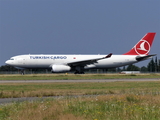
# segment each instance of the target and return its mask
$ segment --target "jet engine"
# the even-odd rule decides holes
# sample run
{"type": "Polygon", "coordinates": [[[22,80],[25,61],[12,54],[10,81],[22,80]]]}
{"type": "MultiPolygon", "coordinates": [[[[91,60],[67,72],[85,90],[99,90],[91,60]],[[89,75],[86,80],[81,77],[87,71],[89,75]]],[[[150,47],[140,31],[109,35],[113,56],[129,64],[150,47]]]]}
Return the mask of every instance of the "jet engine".
{"type": "Polygon", "coordinates": [[[71,70],[71,67],[66,65],[53,65],[52,68],[52,72],[66,72],[71,70]]]}

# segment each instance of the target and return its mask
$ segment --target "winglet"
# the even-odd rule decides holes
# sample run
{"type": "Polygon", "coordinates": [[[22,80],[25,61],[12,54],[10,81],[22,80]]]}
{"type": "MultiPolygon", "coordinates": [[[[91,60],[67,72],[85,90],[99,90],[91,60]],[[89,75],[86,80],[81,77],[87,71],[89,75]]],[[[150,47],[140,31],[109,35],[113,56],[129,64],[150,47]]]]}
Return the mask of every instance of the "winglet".
{"type": "Polygon", "coordinates": [[[110,58],[112,55],[112,53],[109,54],[103,58],[110,58]]]}

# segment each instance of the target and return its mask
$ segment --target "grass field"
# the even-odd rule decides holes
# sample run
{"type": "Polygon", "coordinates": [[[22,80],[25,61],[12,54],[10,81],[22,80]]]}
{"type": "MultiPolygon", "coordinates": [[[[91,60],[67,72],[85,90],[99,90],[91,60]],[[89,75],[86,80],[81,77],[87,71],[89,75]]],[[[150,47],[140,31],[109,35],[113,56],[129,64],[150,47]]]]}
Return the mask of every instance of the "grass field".
{"type": "Polygon", "coordinates": [[[6,75],[1,74],[0,76],[0,80],[69,80],[86,79],[126,79],[124,78],[128,79],[128,78],[130,79],[135,78],[133,79],[138,78],[160,78],[160,74],[156,73],[151,73],[153,74],[84,74],[80,75],[70,74],[32,74],[20,75],[14,74],[16,75],[12,74],[6,75]]]}
{"type": "Polygon", "coordinates": [[[78,98],[74,98],[56,99],[48,99],[44,101],[25,102],[19,103],[14,103],[2,106],[0,106],[0,119],[3,120],[159,120],[160,118],[160,97],[157,95],[139,95],[129,94],[115,95],[109,94],[111,95],[100,95],[102,96],[84,98],[82,97],[78,98]]]}
{"type": "MultiPolygon", "coordinates": [[[[49,98],[43,101],[21,102],[17,102],[4,105],[0,105],[0,120],[76,120],[136,120],[160,120],[160,81],[140,82],[124,82],[119,82],[94,83],[6,83],[0,84],[0,98],[19,97],[26,97],[35,96],[39,97],[46,96],[67,96],[62,98],[49,98]],[[87,97],[69,97],[73,95],[92,95],[87,97]]],[[[130,77],[136,77],[140,75],[130,75],[130,77]]],[[[95,75],[96,76],[106,77],[108,76],[102,75],[95,75]]],[[[152,78],[152,76],[160,76],[156,74],[157,75],[152,75],[148,78],[152,78]]],[[[34,77],[31,75],[25,75],[28,77],[34,77]]],[[[61,77],[58,75],[51,75],[52,77],[55,76],[61,77]]],[[[119,75],[124,77],[128,75],[119,75]]],[[[11,75],[10,78],[16,77],[11,75]]],[[[86,74],[85,77],[90,78],[86,74]]],[[[110,75],[110,77],[114,77],[114,75],[110,75]]],[[[62,77],[67,76],[63,74],[62,77]]],[[[3,74],[1,77],[4,78],[3,74]]],[[[47,77],[46,75],[42,75],[43,76],[47,77]]],[[[80,74],[76,76],[81,76],[80,74]]]]}
{"type": "Polygon", "coordinates": [[[134,94],[141,94],[138,92],[142,91],[141,92],[153,94],[159,94],[160,81],[154,82],[156,81],[152,82],[118,82],[96,83],[6,83],[0,84],[0,98],[7,98],[26,97],[33,97],[52,96],[57,96],[66,95],[64,96],[71,95],[91,95],[110,94],[124,94],[132,92],[134,92],[134,94]]]}

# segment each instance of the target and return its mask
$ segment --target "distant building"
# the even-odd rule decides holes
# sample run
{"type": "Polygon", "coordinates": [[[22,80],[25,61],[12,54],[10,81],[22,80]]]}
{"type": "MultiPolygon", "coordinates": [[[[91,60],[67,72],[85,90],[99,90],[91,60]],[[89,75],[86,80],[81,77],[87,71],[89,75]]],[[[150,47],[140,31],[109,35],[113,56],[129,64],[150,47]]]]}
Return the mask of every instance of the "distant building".
{"type": "Polygon", "coordinates": [[[123,74],[139,74],[141,72],[139,71],[123,71],[119,73],[123,74]]]}

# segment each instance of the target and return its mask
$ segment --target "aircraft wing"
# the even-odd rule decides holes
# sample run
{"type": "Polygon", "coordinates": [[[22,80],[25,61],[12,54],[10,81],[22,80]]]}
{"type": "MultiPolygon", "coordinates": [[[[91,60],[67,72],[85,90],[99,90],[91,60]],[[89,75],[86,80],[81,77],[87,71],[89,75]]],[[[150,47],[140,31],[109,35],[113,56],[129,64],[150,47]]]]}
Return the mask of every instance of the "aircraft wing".
{"type": "Polygon", "coordinates": [[[84,66],[90,64],[97,63],[98,60],[107,59],[105,58],[110,58],[112,55],[112,53],[111,53],[106,56],[101,58],[91,59],[79,61],[67,63],[67,65],[72,66],[84,66]]]}

